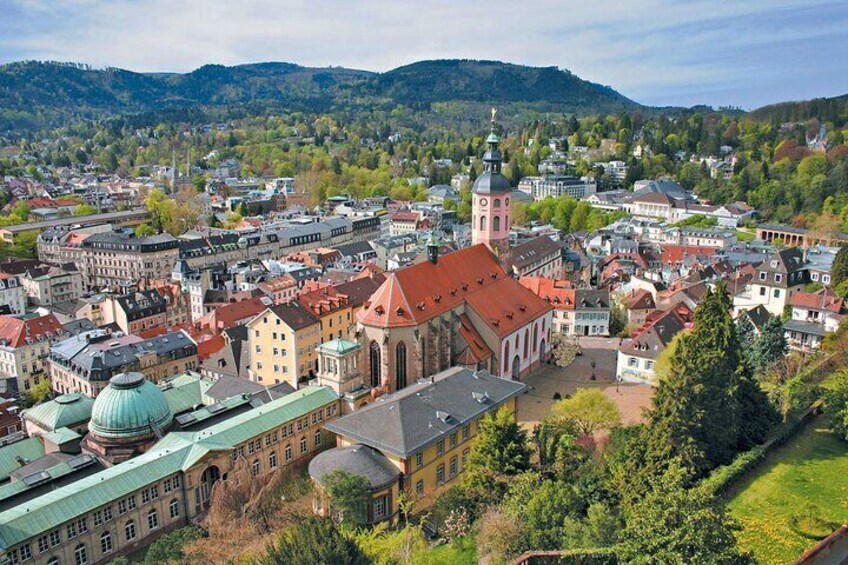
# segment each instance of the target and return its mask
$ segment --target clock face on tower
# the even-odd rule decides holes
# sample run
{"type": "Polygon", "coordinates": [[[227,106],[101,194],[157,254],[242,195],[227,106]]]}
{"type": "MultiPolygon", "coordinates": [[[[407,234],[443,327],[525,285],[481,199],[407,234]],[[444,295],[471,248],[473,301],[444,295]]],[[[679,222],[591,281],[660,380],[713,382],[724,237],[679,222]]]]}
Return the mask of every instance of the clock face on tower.
{"type": "Polygon", "coordinates": [[[488,200],[486,198],[482,198],[480,201],[480,203],[482,206],[486,206],[488,204],[488,200]]]}

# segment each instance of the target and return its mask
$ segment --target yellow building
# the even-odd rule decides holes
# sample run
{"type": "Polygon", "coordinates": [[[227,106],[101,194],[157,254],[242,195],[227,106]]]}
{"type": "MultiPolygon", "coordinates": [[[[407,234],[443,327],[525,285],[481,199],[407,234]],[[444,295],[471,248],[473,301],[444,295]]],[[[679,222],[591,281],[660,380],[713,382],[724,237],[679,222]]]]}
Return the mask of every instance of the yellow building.
{"type": "Polygon", "coordinates": [[[285,382],[296,388],[300,380],[310,378],[317,369],[317,357],[316,348],[320,343],[320,320],[306,308],[296,302],[286,304],[274,305],[258,315],[247,324],[250,361],[248,368],[248,376],[250,380],[268,386],[285,382]]]}
{"type": "Polygon", "coordinates": [[[355,330],[356,322],[356,314],[378,289],[385,280],[385,276],[381,273],[368,273],[359,278],[333,286],[321,288],[314,291],[302,294],[298,297],[297,302],[308,308],[320,320],[321,332],[321,344],[337,339],[350,339],[355,330]]]}
{"type": "MultiPolygon", "coordinates": [[[[398,492],[406,492],[418,500],[428,496],[455,480],[465,468],[469,452],[477,432],[480,419],[486,414],[505,407],[514,413],[517,406],[517,396],[527,388],[523,383],[496,377],[487,372],[455,367],[382,398],[324,426],[337,436],[337,447],[317,456],[310,465],[310,474],[319,486],[324,475],[338,469],[365,476],[372,485],[372,502],[369,506],[369,523],[395,519],[398,511],[398,492]],[[395,482],[385,482],[392,469],[398,473],[395,482]]],[[[322,514],[329,513],[330,501],[315,508],[322,514]]]]}

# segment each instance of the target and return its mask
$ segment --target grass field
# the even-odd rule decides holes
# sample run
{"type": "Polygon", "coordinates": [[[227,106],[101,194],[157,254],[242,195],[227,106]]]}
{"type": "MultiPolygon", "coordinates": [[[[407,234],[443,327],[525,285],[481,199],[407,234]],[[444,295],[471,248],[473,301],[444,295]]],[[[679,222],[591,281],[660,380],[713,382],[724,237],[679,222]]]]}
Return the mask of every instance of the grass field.
{"type": "Polygon", "coordinates": [[[755,472],[728,494],[728,509],[743,527],[738,534],[741,548],[752,552],[759,564],[782,564],[791,563],[818,540],[848,520],[848,459],[848,444],[829,431],[825,417],[818,417],[791,440],[771,454],[755,472]]]}

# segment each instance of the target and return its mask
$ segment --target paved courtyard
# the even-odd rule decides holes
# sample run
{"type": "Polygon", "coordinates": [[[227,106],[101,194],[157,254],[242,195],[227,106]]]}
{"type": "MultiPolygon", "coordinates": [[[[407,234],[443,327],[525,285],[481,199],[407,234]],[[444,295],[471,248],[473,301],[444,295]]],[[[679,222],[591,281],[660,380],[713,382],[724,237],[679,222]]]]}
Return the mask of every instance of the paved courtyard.
{"type": "Polygon", "coordinates": [[[616,349],[620,341],[616,338],[583,338],[580,342],[583,354],[567,367],[558,367],[550,364],[538,370],[525,380],[529,388],[527,393],[519,397],[518,410],[518,421],[527,428],[535,426],[554,402],[554,394],[558,392],[563,398],[574,393],[579,388],[600,388],[615,402],[621,412],[625,425],[641,422],[643,409],[650,405],[654,388],[649,385],[624,383],[619,385],[615,383],[616,349]]]}

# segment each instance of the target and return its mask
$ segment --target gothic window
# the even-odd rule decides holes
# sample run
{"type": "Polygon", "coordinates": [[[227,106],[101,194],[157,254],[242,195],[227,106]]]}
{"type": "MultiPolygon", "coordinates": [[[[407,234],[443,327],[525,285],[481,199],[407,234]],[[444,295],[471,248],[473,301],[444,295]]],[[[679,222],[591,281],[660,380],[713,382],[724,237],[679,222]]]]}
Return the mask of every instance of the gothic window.
{"type": "Polygon", "coordinates": [[[508,341],[505,345],[504,360],[503,367],[503,371],[506,372],[509,370],[509,355],[510,349],[508,341]]]}
{"type": "Polygon", "coordinates": [[[537,350],[538,334],[538,324],[534,324],[533,341],[533,350],[534,354],[537,350]]]}
{"type": "Polygon", "coordinates": [[[380,347],[377,342],[372,340],[369,347],[370,373],[371,386],[376,387],[380,386],[380,368],[381,360],[380,347]]]}
{"type": "Polygon", "coordinates": [[[527,359],[529,351],[529,330],[525,328],[524,340],[523,351],[523,355],[524,359],[527,359]]]}
{"type": "Polygon", "coordinates": [[[493,231],[500,231],[500,220],[501,220],[499,216],[494,216],[493,219],[493,231]]]}
{"type": "Polygon", "coordinates": [[[402,341],[396,345],[396,356],[395,360],[396,366],[396,390],[400,390],[406,387],[407,379],[407,349],[405,343],[402,341]]]}
{"type": "Polygon", "coordinates": [[[487,217],[483,214],[480,218],[480,230],[486,230],[487,228],[487,217]]]}

